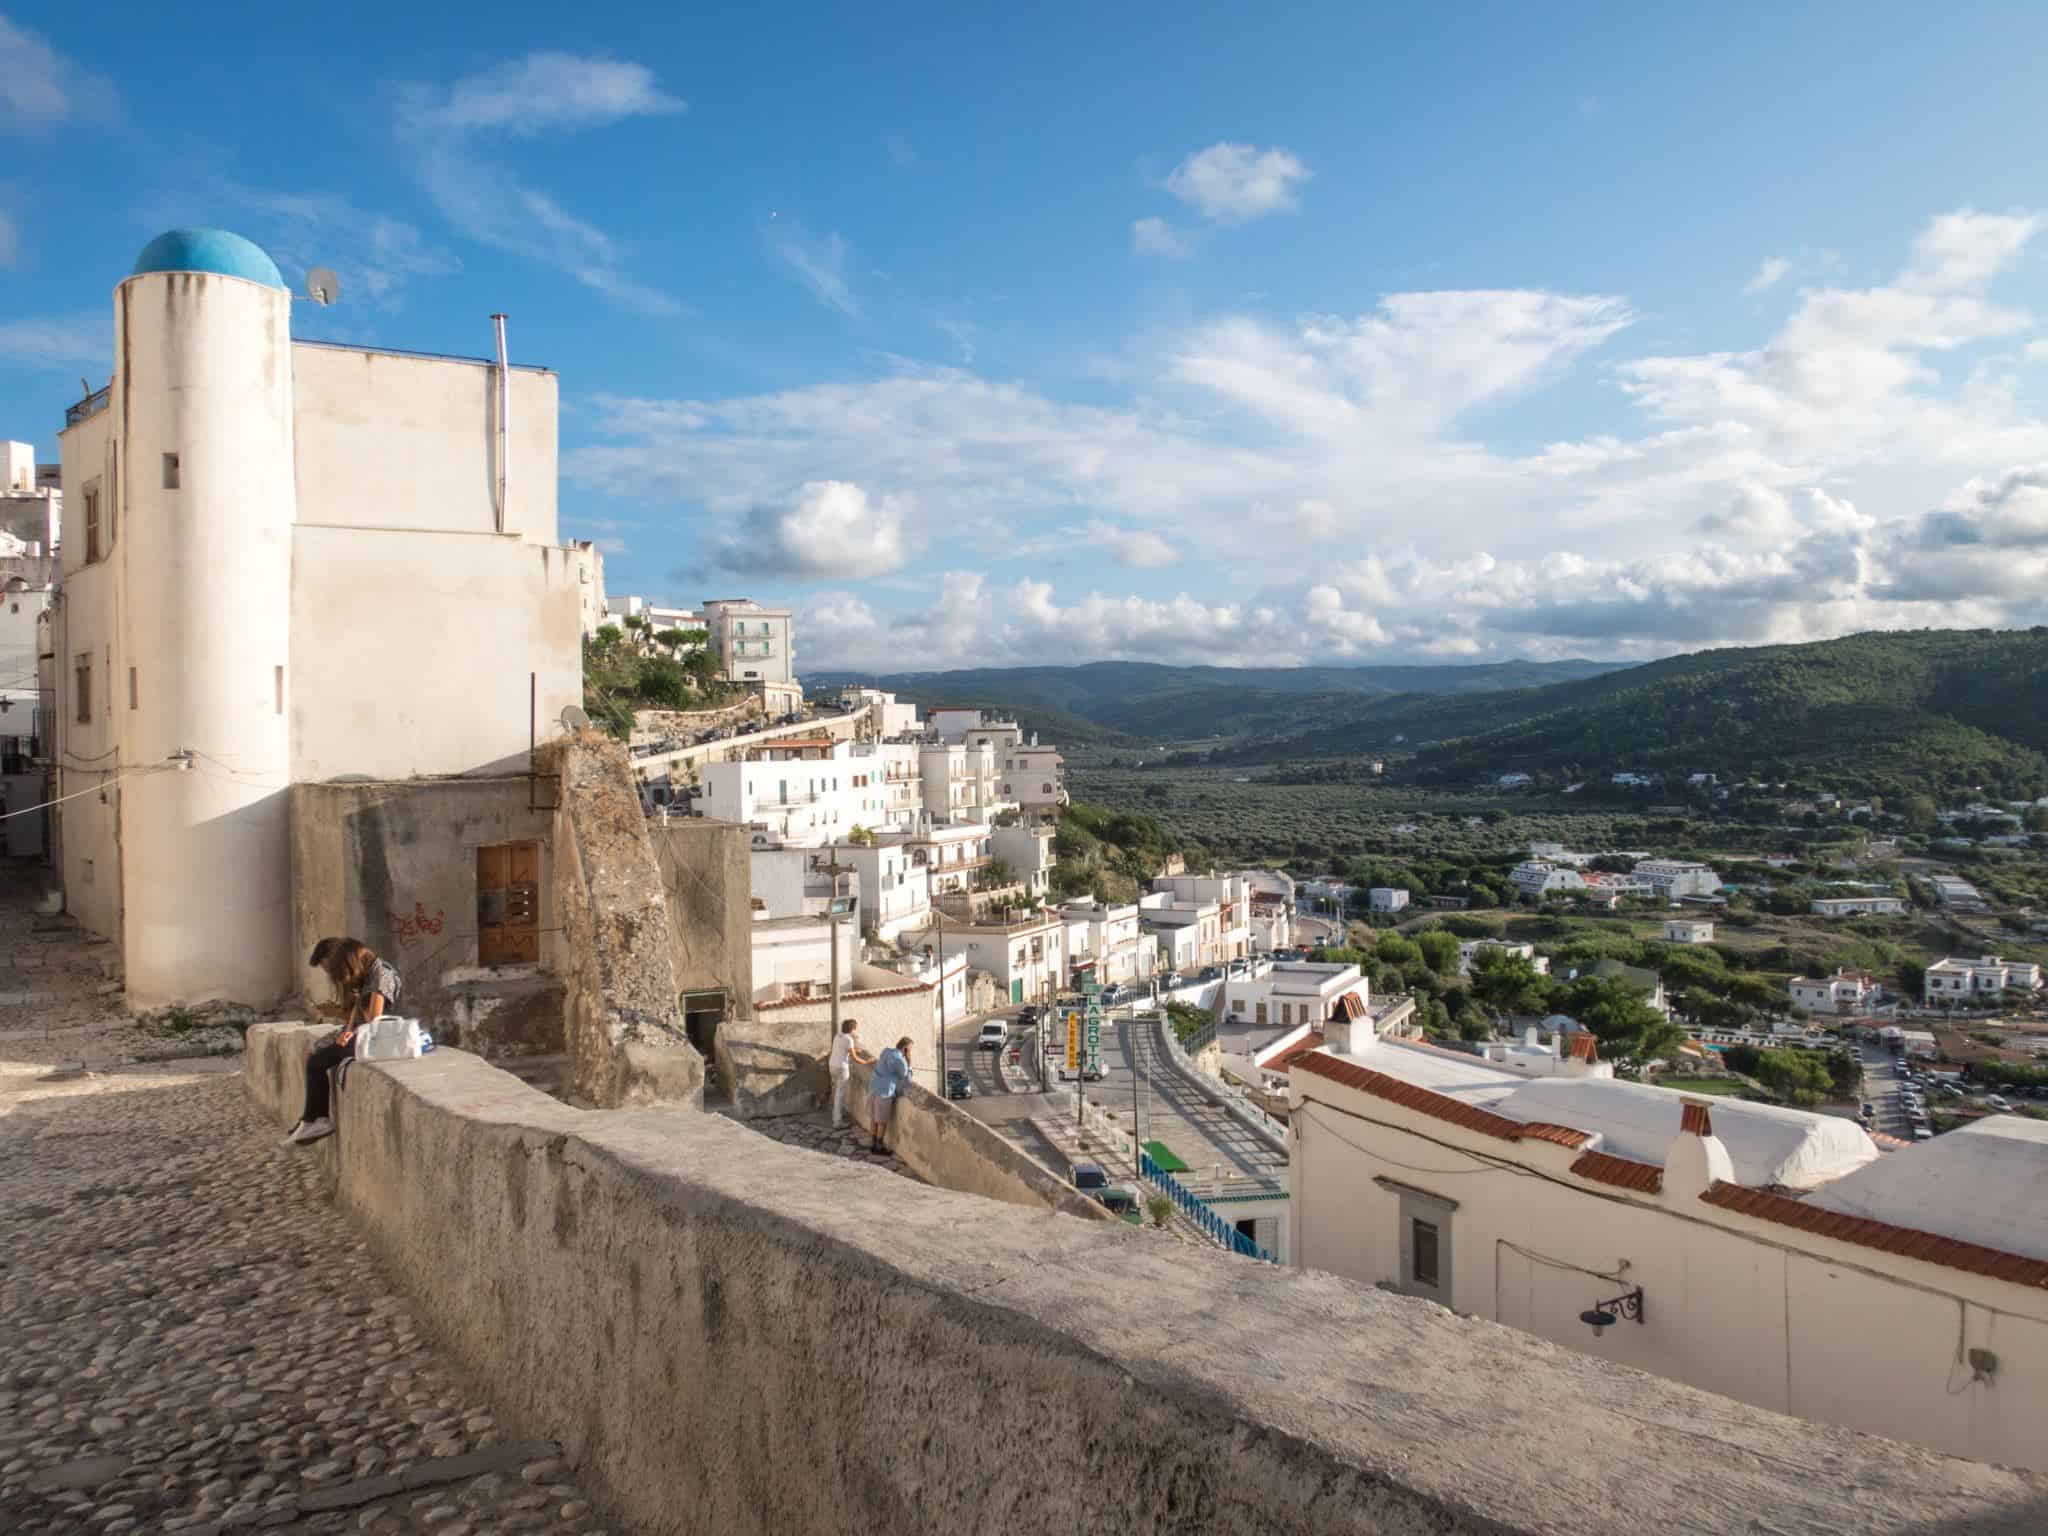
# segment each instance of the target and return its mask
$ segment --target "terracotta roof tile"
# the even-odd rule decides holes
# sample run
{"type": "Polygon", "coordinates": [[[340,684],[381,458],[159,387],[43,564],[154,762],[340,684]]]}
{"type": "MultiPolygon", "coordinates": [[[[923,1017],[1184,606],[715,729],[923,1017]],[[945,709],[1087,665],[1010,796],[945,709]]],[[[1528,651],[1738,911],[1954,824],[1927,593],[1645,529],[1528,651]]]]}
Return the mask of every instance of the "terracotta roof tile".
{"type": "Polygon", "coordinates": [[[1259,1064],[1259,1070],[1276,1073],[1286,1073],[1294,1062],[1301,1057],[1323,1048],[1326,1039],[1320,1032],[1312,1032],[1272,1058],[1259,1064]]]}
{"type": "Polygon", "coordinates": [[[1368,1010],[1355,991],[1346,991],[1335,1000],[1332,1012],[1332,1019],[1354,1020],[1367,1014],[1368,1010]]]}
{"type": "Polygon", "coordinates": [[[1681,1133],[1704,1137],[1713,1136],[1710,1106],[1703,1102],[1688,1099],[1682,1104],[1681,1121],[1681,1133]]]}
{"type": "Polygon", "coordinates": [[[1661,1192],[1663,1170],[1658,1166],[1590,1149],[1580,1155],[1569,1171],[1582,1178],[1638,1192],[1654,1194],[1661,1192]]]}
{"type": "Polygon", "coordinates": [[[1310,1053],[1297,1058],[1292,1065],[1295,1070],[1305,1071],[1415,1111],[1504,1141],[1543,1140],[1578,1148],[1591,1138],[1585,1131],[1544,1123],[1523,1123],[1436,1092],[1325,1054],[1310,1053]]]}
{"type": "MultiPolygon", "coordinates": [[[[842,1004],[870,999],[905,995],[934,990],[935,983],[914,983],[905,986],[848,991],[843,989],[841,994],[842,1004]]],[[[782,1008],[814,1004],[828,1000],[829,992],[791,996],[767,1002],[758,1002],[754,1006],[757,1013],[782,1008]]]]}
{"type": "Polygon", "coordinates": [[[1597,1040],[1591,1033],[1578,1033],[1568,1037],[1568,1056],[1590,1063],[1597,1061],[1597,1040]]]}
{"type": "Polygon", "coordinates": [[[1904,1257],[2042,1289],[2048,1289],[2048,1262],[1962,1241],[1939,1234],[1832,1211],[1777,1193],[1717,1181],[1699,1197],[1710,1205],[1819,1236],[1904,1257]]]}

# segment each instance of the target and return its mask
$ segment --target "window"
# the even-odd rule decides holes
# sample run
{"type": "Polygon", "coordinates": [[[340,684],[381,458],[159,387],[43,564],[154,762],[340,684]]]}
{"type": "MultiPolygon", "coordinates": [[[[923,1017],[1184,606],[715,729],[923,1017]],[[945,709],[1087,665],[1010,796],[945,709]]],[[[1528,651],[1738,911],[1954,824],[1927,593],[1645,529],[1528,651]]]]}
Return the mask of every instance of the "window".
{"type": "Polygon", "coordinates": [[[1435,1223],[1418,1218],[1411,1218],[1410,1279],[1414,1284],[1432,1289],[1440,1289],[1439,1262],[1439,1229],[1435,1223]]]}
{"type": "Polygon", "coordinates": [[[167,453],[162,454],[162,483],[164,489],[172,490],[180,488],[180,459],[178,453],[167,453]]]}
{"type": "Polygon", "coordinates": [[[80,723],[89,723],[91,719],[91,659],[89,653],[80,653],[75,660],[75,722],[80,723]]]}
{"type": "Polygon", "coordinates": [[[128,692],[128,706],[131,711],[138,709],[138,682],[137,671],[136,667],[130,667],[127,672],[128,692]]]}
{"type": "Polygon", "coordinates": [[[99,492],[96,483],[84,489],[85,547],[85,560],[88,564],[97,562],[102,558],[99,492]]]}

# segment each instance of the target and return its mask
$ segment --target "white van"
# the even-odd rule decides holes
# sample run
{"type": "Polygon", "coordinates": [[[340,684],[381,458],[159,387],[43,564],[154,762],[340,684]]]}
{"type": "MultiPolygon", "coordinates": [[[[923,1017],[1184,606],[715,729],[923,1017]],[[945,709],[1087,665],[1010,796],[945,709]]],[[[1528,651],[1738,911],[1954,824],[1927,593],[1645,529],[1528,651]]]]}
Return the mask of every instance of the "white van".
{"type": "Polygon", "coordinates": [[[993,1019],[984,1023],[977,1038],[977,1048],[988,1050],[1000,1050],[1008,1041],[1008,1026],[1003,1020],[993,1019]]]}

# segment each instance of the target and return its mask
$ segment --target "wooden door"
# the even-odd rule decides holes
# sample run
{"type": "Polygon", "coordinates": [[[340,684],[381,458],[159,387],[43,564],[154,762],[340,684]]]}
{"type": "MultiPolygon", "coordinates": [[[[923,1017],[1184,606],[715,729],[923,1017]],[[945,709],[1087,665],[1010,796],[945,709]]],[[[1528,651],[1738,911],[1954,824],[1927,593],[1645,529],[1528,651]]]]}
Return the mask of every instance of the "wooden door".
{"type": "Polygon", "coordinates": [[[485,965],[539,963],[539,923],[540,843],[531,841],[479,847],[477,854],[478,929],[478,963],[485,965]]]}

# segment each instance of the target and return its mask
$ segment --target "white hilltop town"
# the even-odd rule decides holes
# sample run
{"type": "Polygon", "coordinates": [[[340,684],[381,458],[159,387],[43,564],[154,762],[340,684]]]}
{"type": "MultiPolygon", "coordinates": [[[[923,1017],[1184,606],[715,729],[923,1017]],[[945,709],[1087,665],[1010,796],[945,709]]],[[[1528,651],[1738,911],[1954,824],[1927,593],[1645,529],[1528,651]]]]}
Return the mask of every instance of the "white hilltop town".
{"type": "MultiPolygon", "coordinates": [[[[0,1376],[0,1529],[26,1532],[819,1530],[1444,1531],[2048,1531],[2048,1121],[2000,1111],[1937,1135],[1916,1106],[1945,1090],[1922,1014],[1982,1010],[2041,988],[2039,967],[1989,954],[1946,958],[1908,998],[1853,967],[1792,981],[1797,1013],[1669,1031],[1655,1060],[1604,1060],[1594,1022],[1504,1006],[1468,1040],[1424,1037],[1429,989],[1586,969],[1665,1021],[1683,1012],[1656,969],[1555,960],[1547,940],[1434,937],[1439,979],[1376,968],[1358,948],[1426,932],[1446,905],[1402,886],[1165,860],[1139,882],[1077,896],[1057,875],[1076,812],[1066,755],[1024,719],[970,700],[930,706],[868,686],[806,695],[796,610],[768,601],[607,596],[601,554],[559,527],[557,375],[515,359],[516,324],[480,309],[475,357],[298,339],[304,308],[264,249],[223,229],[177,229],[107,267],[110,375],[6,445],[0,512],[0,1224],[9,1355],[0,1376]],[[338,1007],[315,946],[343,936],[397,969],[392,1019],[337,1078],[327,1136],[284,1148],[338,1007]],[[1841,1062],[1860,1104],[1797,1109],[1687,1089],[1675,1065],[1778,1047],[1841,1062]],[[593,728],[585,670],[619,644],[691,658],[708,698],[593,728]],[[850,1019],[860,1042],[834,1120],[834,1042],[850,1019]]],[[[1524,907],[1641,912],[1656,942],[1708,965],[1729,896],[1709,863],[1650,848],[1583,853],[1539,841],[1503,873],[1524,907]]],[[[1816,897],[1816,916],[1880,922],[1900,896],[1816,897]]]]}

